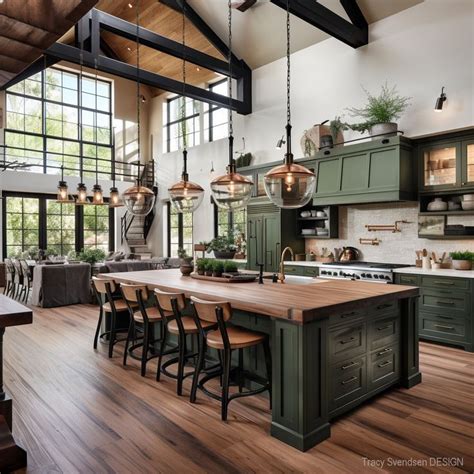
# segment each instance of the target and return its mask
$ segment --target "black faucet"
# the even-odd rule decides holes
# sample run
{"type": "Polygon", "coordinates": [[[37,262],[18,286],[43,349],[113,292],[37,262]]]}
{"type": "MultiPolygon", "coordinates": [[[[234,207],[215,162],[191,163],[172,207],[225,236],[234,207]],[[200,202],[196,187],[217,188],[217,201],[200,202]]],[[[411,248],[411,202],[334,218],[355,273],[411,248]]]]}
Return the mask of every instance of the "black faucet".
{"type": "Polygon", "coordinates": [[[257,264],[259,268],[259,279],[258,283],[261,284],[263,284],[263,270],[264,264],[262,263],[257,263],[257,264]]]}

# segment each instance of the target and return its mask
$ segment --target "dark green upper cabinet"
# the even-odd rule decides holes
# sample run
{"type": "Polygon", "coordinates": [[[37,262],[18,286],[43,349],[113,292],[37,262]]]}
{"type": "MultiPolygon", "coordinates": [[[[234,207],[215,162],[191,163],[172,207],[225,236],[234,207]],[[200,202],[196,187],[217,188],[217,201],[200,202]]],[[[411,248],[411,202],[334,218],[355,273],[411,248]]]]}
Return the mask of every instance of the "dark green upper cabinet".
{"type": "Polygon", "coordinates": [[[313,205],[339,204],[349,204],[394,201],[416,200],[416,168],[413,157],[413,149],[411,141],[402,137],[393,137],[384,139],[344,146],[318,152],[314,161],[317,175],[317,183],[313,205]]]}
{"type": "Polygon", "coordinates": [[[474,189],[474,135],[472,130],[465,132],[460,132],[419,140],[418,147],[419,179],[419,187],[421,192],[453,192],[474,189]]]}

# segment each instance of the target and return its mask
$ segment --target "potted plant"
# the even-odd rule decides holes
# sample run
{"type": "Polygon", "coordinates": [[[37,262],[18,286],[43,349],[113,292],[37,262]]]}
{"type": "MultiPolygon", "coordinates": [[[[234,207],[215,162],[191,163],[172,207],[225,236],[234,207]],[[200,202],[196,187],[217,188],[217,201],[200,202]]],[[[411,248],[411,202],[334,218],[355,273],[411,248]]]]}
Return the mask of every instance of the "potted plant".
{"type": "Polygon", "coordinates": [[[202,258],[198,258],[197,261],[196,266],[198,276],[199,275],[204,275],[207,261],[209,259],[202,258]]]}
{"type": "Polygon", "coordinates": [[[204,266],[204,271],[206,276],[212,276],[213,270],[213,265],[211,259],[207,259],[207,260],[204,266]]]}
{"type": "Polygon", "coordinates": [[[344,144],[344,137],[343,132],[349,129],[348,124],[342,121],[340,116],[336,116],[333,120],[330,121],[329,126],[334,145],[344,144]]]}
{"type": "Polygon", "coordinates": [[[234,256],[237,249],[234,240],[234,236],[218,236],[209,242],[207,246],[207,252],[209,253],[213,251],[216,258],[219,259],[232,259],[234,256]]]}
{"type": "Polygon", "coordinates": [[[398,124],[394,121],[398,120],[409,105],[410,97],[404,97],[399,95],[396,86],[390,87],[384,83],[378,96],[373,95],[364,88],[367,98],[367,104],[362,108],[347,108],[353,117],[361,117],[364,121],[354,124],[347,124],[350,129],[363,133],[367,131],[373,136],[390,136],[396,133],[398,129],[398,124]]]}
{"type": "Polygon", "coordinates": [[[474,259],[474,252],[469,251],[465,251],[461,251],[451,252],[450,254],[452,261],[454,269],[459,270],[472,270],[472,262],[474,259]]]}
{"type": "Polygon", "coordinates": [[[205,251],[207,246],[207,243],[203,241],[200,241],[199,244],[194,244],[194,251],[205,251]]]}
{"type": "Polygon", "coordinates": [[[192,273],[193,269],[192,261],[192,257],[189,257],[185,249],[180,247],[178,250],[178,256],[181,260],[180,267],[179,267],[181,272],[183,276],[188,276],[192,273]]]}
{"type": "Polygon", "coordinates": [[[99,249],[82,249],[78,256],[79,260],[82,262],[88,263],[92,266],[97,263],[103,261],[105,258],[106,254],[103,250],[99,249]]]}
{"type": "Polygon", "coordinates": [[[214,260],[214,262],[212,262],[212,269],[213,271],[212,276],[215,277],[222,277],[222,274],[224,270],[224,264],[222,261],[218,260],[214,260]]]}
{"type": "Polygon", "coordinates": [[[238,273],[238,268],[236,263],[232,261],[227,261],[225,262],[224,263],[224,272],[228,274],[233,274],[238,273]]]}

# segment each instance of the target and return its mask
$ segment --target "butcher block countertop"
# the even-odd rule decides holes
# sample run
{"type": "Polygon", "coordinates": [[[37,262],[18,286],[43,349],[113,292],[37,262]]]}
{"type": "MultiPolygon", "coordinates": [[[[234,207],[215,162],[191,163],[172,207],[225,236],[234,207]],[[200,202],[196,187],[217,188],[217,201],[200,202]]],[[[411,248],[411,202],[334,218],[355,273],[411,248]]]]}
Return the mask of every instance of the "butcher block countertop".
{"type": "Polygon", "coordinates": [[[342,280],[326,280],[314,279],[314,282],[303,285],[287,283],[283,284],[267,281],[261,286],[258,282],[246,283],[224,283],[199,280],[183,276],[178,269],[170,269],[101,274],[118,282],[144,284],[151,288],[158,287],[165,291],[183,292],[187,297],[194,296],[210,300],[231,302],[232,307],[240,310],[290,320],[298,324],[305,324],[318,318],[401,299],[418,296],[419,292],[417,287],[342,280]]]}

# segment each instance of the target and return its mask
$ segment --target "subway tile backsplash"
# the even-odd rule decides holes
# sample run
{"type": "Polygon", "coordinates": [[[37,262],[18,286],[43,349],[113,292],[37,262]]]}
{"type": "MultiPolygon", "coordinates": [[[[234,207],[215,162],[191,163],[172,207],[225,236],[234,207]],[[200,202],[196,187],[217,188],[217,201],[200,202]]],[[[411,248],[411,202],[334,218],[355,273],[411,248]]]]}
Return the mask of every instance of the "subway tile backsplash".
{"type": "MultiPolygon", "coordinates": [[[[313,251],[319,255],[324,246],[331,250],[345,246],[352,246],[358,248],[361,252],[363,260],[381,262],[414,264],[416,257],[415,250],[426,248],[429,252],[433,251],[440,255],[446,251],[447,255],[450,251],[469,249],[474,251],[474,239],[436,240],[418,238],[418,203],[414,202],[404,203],[368,204],[348,206],[339,206],[339,238],[326,240],[306,239],[306,252],[313,251]],[[365,226],[369,224],[384,224],[391,225],[400,220],[407,220],[409,224],[400,224],[401,232],[395,233],[385,231],[369,232],[365,226]],[[359,243],[359,238],[367,238],[371,239],[377,237],[380,241],[379,246],[363,245],[359,243]]],[[[455,224],[474,225],[474,216],[450,216],[447,224],[455,224]]]]}

